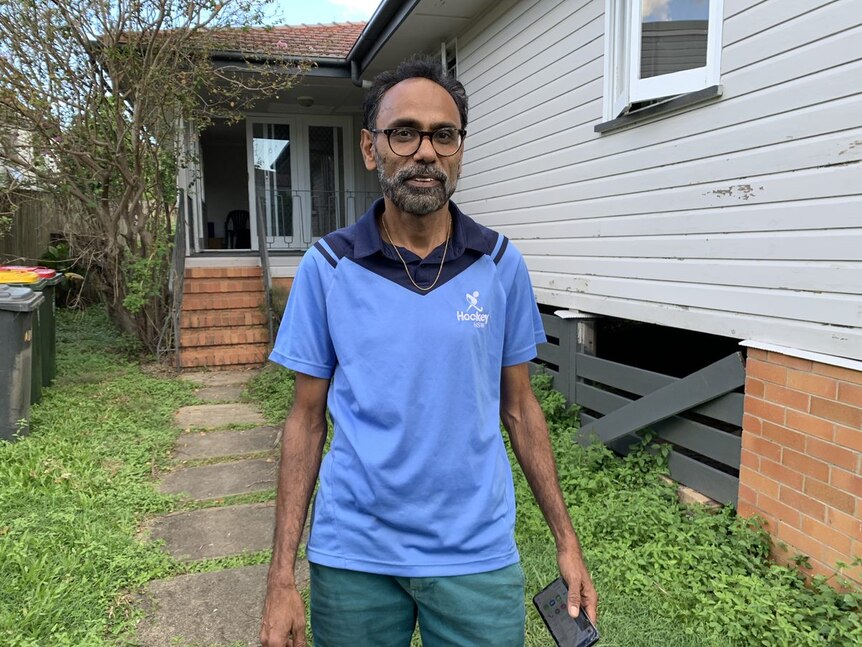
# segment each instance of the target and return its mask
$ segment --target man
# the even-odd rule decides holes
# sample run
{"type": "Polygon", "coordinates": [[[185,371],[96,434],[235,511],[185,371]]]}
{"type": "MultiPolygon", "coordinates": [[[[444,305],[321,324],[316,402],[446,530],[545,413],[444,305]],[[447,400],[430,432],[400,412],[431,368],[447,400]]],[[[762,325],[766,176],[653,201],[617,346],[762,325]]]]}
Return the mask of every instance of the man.
{"type": "Polygon", "coordinates": [[[514,540],[514,489],[499,423],[501,417],[514,451],[556,540],[559,570],[569,587],[569,612],[575,616],[582,606],[594,620],[598,601],[562,497],[543,414],[530,388],[527,364],[545,338],[524,261],[507,239],[467,218],[450,200],[460,175],[468,105],[463,86],[433,62],[415,58],[376,78],[365,100],[361,148],[366,168],[377,171],[384,196],[356,224],[324,237],[302,259],[271,359],[296,371],[295,401],[285,425],[278,488],[275,540],[260,638],[264,647],[306,646],[304,606],[294,579],[295,558],[315,481],[320,476],[307,548],[311,580],[311,623],[316,647],[408,647],[417,619],[425,647],[516,647],[524,644],[524,581],[514,540]],[[330,450],[320,465],[327,430],[327,404],[335,427],[330,450]]]}

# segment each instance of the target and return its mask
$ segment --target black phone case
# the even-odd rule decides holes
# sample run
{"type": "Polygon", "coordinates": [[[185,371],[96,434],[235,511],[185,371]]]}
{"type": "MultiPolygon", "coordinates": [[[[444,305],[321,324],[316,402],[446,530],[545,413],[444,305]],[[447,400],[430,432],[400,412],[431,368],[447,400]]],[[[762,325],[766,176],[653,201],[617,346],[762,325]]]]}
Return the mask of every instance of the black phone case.
{"type": "Polygon", "coordinates": [[[569,616],[566,608],[567,590],[562,578],[557,578],[533,597],[533,602],[558,647],[590,647],[598,642],[599,638],[598,632],[583,609],[576,619],[569,616]]]}

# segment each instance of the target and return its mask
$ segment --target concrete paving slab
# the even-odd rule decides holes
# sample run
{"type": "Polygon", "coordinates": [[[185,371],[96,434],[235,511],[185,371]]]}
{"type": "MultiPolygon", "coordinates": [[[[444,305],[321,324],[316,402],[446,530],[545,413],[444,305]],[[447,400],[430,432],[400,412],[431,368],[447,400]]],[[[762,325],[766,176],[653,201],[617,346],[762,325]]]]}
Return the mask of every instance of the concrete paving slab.
{"type": "Polygon", "coordinates": [[[235,424],[253,424],[262,425],[266,422],[261,413],[253,405],[244,403],[233,403],[229,404],[217,404],[195,405],[181,407],[176,413],[174,419],[176,425],[184,429],[198,428],[205,429],[214,429],[235,424]]]}
{"type": "Polygon", "coordinates": [[[266,426],[243,430],[205,431],[184,433],[179,436],[174,451],[174,459],[182,461],[246,454],[276,450],[278,428],[266,426]]]}
{"type": "Polygon", "coordinates": [[[164,540],[166,550],[175,558],[186,561],[215,558],[265,550],[271,547],[275,521],[275,503],[260,503],[258,504],[236,505],[174,513],[154,519],[146,534],[153,540],[164,540]]]}
{"type": "MultiPolygon", "coordinates": [[[[214,572],[181,576],[171,579],[152,582],[148,585],[146,595],[138,599],[138,606],[144,610],[146,617],[138,626],[135,644],[144,647],[219,646],[241,644],[251,647],[259,645],[258,632],[265,591],[268,564],[214,572]]],[[[303,586],[308,580],[308,563],[303,560],[297,567],[296,577],[299,586],[303,586]]]]}
{"type": "Polygon", "coordinates": [[[239,402],[244,388],[242,384],[228,385],[205,387],[199,389],[195,391],[195,395],[202,400],[206,402],[239,402]]]}
{"type": "Polygon", "coordinates": [[[190,498],[198,500],[208,500],[234,495],[254,493],[274,488],[276,484],[277,461],[273,459],[256,459],[196,467],[181,468],[165,474],[159,485],[159,491],[168,494],[184,494],[190,498]]]}
{"type": "Polygon", "coordinates": [[[180,376],[180,379],[193,382],[202,386],[209,387],[244,384],[259,372],[256,370],[245,370],[243,371],[192,372],[184,373],[180,376]]]}

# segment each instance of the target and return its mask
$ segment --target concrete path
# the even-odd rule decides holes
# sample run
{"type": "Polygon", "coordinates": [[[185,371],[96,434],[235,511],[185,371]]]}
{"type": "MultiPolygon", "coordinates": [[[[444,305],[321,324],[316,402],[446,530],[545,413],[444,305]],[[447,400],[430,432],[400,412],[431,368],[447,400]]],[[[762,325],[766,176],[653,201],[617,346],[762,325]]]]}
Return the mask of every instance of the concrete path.
{"type": "MultiPolygon", "coordinates": [[[[201,385],[196,392],[203,400],[220,403],[184,407],[176,413],[175,424],[187,431],[180,435],[174,450],[175,469],[164,473],[158,485],[161,492],[178,494],[187,500],[214,502],[231,495],[265,492],[274,488],[277,469],[277,427],[263,426],[264,418],[253,406],[239,402],[242,387],[254,372],[185,373],[181,378],[201,385]],[[240,425],[259,425],[245,430],[225,428],[240,425]]],[[[185,575],[150,583],[137,604],[144,614],[133,643],[142,647],[235,647],[239,645],[256,645],[268,566],[264,564],[185,575]]],[[[263,503],[223,505],[173,513],[152,520],[143,534],[147,540],[164,542],[164,549],[179,560],[196,563],[266,550],[271,547],[274,524],[274,501],[263,503]]],[[[301,559],[297,565],[297,580],[307,582],[308,563],[301,559]]]]}

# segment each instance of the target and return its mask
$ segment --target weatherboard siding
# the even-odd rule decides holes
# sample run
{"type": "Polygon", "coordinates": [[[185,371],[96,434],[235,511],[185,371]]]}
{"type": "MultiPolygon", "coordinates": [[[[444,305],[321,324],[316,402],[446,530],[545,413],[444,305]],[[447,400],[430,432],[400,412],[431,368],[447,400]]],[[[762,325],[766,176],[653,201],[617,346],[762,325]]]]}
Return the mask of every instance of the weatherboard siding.
{"type": "Polygon", "coordinates": [[[540,303],[859,359],[862,359],[862,88],[862,16],[858,0],[812,1],[801,11],[797,2],[725,0],[721,99],[600,136],[593,127],[602,121],[604,0],[512,0],[497,5],[459,37],[459,76],[469,92],[471,113],[462,180],[456,197],[460,206],[482,223],[505,232],[524,253],[540,303]]]}

